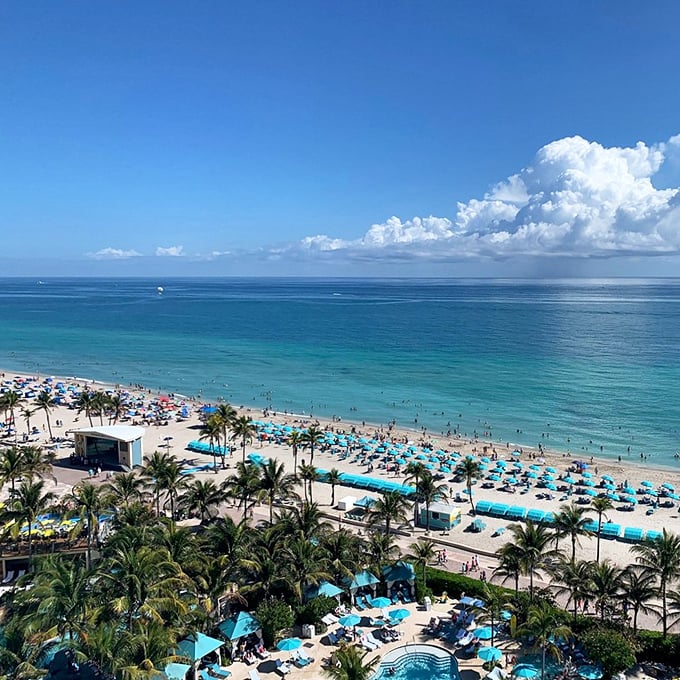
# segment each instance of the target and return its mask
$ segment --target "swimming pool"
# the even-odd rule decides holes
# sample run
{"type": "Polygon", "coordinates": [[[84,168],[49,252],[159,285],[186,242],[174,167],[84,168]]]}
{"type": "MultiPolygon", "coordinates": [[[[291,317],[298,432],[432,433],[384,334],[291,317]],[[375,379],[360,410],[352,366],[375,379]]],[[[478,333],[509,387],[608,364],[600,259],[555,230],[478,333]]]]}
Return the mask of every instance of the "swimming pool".
{"type": "Polygon", "coordinates": [[[392,650],[383,656],[377,673],[371,680],[460,680],[456,659],[452,654],[443,648],[432,645],[413,644],[400,647],[392,650]]]}

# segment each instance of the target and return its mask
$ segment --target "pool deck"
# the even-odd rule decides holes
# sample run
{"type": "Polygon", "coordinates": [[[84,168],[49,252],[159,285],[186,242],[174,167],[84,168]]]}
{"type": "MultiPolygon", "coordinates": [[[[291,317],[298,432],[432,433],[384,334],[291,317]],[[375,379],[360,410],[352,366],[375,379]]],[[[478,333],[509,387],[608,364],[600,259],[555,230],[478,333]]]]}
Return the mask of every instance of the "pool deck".
{"type": "MultiPolygon", "coordinates": [[[[392,650],[405,645],[433,645],[456,655],[461,680],[478,680],[488,674],[482,667],[482,660],[476,657],[466,658],[451,644],[423,634],[423,630],[433,616],[444,618],[449,617],[457,601],[449,599],[447,603],[433,603],[432,609],[428,611],[414,603],[403,606],[412,614],[397,627],[403,634],[399,640],[385,644],[378,650],[367,653],[366,660],[372,659],[377,656],[381,657],[392,650]]],[[[291,680],[317,680],[323,678],[323,662],[329,660],[332,654],[338,647],[330,644],[324,634],[303,641],[303,649],[315,660],[302,669],[291,664],[291,672],[285,676],[291,680]]],[[[249,666],[241,662],[235,663],[228,668],[232,673],[231,680],[249,680],[249,673],[254,667],[263,680],[282,677],[275,669],[275,660],[289,661],[292,653],[275,651],[270,658],[249,666]]],[[[519,655],[519,647],[516,642],[502,635],[494,640],[494,645],[506,653],[501,661],[504,666],[505,656],[519,655]]],[[[356,613],[371,616],[380,616],[380,609],[375,609],[356,613]]],[[[366,632],[373,630],[369,625],[359,627],[366,632]]]]}

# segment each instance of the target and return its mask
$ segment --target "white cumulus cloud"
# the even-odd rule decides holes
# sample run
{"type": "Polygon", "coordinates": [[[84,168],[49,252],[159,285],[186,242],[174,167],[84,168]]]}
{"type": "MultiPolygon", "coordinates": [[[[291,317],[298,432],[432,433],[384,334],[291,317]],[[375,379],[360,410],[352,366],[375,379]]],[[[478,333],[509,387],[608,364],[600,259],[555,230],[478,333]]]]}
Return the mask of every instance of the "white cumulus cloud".
{"type": "Polygon", "coordinates": [[[458,203],[454,217],[418,217],[404,221],[394,216],[381,224],[373,224],[361,238],[349,240],[323,235],[310,236],[302,240],[294,249],[319,253],[343,253],[352,258],[379,257],[448,259],[481,256],[503,258],[515,255],[553,255],[587,257],[609,257],[617,255],[644,255],[680,252],[680,134],[663,143],[648,146],[640,141],[633,147],[606,147],[578,136],[560,139],[541,147],[527,167],[494,185],[484,197],[458,203]]]}
{"type": "Polygon", "coordinates": [[[141,257],[140,253],[132,249],[127,250],[109,247],[107,247],[95,252],[86,254],[88,257],[99,260],[110,259],[126,259],[136,257],[141,257]]]}
{"type": "Polygon", "coordinates": [[[183,248],[183,245],[178,246],[162,247],[161,246],[157,247],[155,251],[155,255],[161,257],[180,257],[184,255],[183,248]]]}

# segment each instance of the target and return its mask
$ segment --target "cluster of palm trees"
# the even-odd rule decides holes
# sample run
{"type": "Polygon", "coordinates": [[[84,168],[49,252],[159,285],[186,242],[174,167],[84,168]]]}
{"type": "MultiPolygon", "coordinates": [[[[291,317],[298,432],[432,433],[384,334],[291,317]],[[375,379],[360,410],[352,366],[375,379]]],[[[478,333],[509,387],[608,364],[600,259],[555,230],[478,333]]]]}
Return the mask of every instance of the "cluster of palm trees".
{"type": "Polygon", "coordinates": [[[38,412],[43,412],[46,418],[47,425],[50,438],[52,438],[52,433],[50,417],[50,413],[57,405],[57,401],[49,391],[42,391],[33,399],[33,409],[28,404],[28,400],[20,393],[14,390],[8,390],[0,395],[0,410],[4,415],[5,422],[9,415],[9,423],[13,426],[15,442],[17,441],[18,435],[18,429],[16,419],[16,414],[18,410],[26,423],[28,434],[31,430],[31,418],[38,412]]]}
{"type": "Polygon", "coordinates": [[[324,519],[320,506],[311,499],[304,469],[289,474],[282,463],[272,460],[259,464],[239,461],[224,484],[184,475],[178,463],[166,452],[155,452],[146,458],[141,472],[119,473],[101,485],[86,480],[76,485],[70,495],[58,501],[40,479],[34,478],[21,466],[3,479],[20,481],[12,493],[4,515],[33,525],[41,513],[54,508],[78,518],[77,528],[88,539],[85,560],[57,554],[35,558],[32,571],[23,578],[33,587],[15,590],[8,602],[4,624],[9,643],[7,655],[0,655],[0,672],[10,670],[33,677],[41,648],[56,637],[118,677],[148,678],[170,660],[179,638],[198,630],[215,634],[215,624],[235,607],[252,609],[269,598],[281,598],[295,609],[303,606],[306,590],[325,580],[340,583],[366,567],[377,574],[401,557],[393,536],[383,531],[370,531],[363,537],[345,528],[336,529],[324,519]],[[202,518],[198,527],[179,526],[174,519],[183,511],[202,518]],[[255,523],[251,517],[252,506],[259,501],[268,507],[268,519],[255,523]],[[100,532],[103,516],[109,518],[106,538],[100,532]]]}
{"type": "Polygon", "coordinates": [[[576,618],[579,605],[586,609],[593,605],[593,611],[602,621],[618,619],[624,623],[630,622],[635,633],[637,629],[639,614],[658,616],[665,637],[670,627],[680,622],[680,537],[663,530],[661,536],[630,546],[637,562],[621,569],[608,559],[600,560],[599,542],[602,517],[609,507],[607,499],[595,498],[591,509],[598,514],[598,528],[595,532],[589,529],[588,510],[571,504],[562,506],[551,527],[528,520],[520,524],[511,525],[512,540],[498,550],[499,565],[494,574],[504,582],[512,581],[517,594],[521,575],[529,578],[529,597],[535,596],[534,578],[544,575],[549,581],[548,589],[554,594],[565,597],[567,606],[576,618]],[[597,559],[590,561],[576,558],[581,536],[598,535],[597,559]],[[569,548],[566,552],[558,547],[562,539],[568,539],[569,548]]]}

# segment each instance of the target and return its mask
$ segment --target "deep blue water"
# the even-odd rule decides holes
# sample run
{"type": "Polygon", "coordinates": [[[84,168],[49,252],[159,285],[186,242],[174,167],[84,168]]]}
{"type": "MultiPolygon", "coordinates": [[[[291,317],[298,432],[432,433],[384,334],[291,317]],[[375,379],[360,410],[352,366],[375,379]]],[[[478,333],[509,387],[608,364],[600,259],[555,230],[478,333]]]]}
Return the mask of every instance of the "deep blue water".
{"type": "Polygon", "coordinates": [[[34,280],[0,279],[0,366],[42,374],[73,375],[120,383],[142,383],[150,387],[230,402],[383,424],[395,419],[398,425],[440,432],[457,428],[466,433],[490,431],[496,439],[534,445],[539,442],[576,453],[584,451],[638,461],[640,452],[647,453],[651,463],[674,465],[673,453],[680,448],[680,280],[588,281],[215,279],[47,279],[42,285],[34,280]]]}

